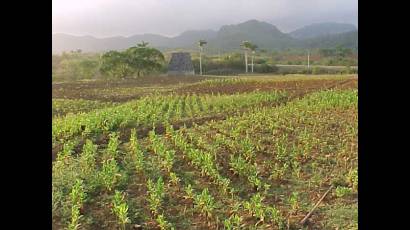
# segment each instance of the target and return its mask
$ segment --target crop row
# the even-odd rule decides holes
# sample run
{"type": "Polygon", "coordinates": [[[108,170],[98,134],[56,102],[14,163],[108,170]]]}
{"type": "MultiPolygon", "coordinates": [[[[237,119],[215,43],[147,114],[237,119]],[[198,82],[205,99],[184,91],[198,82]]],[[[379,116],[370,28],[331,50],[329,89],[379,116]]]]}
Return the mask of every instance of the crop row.
{"type": "Polygon", "coordinates": [[[74,115],[68,115],[64,117],[53,119],[52,126],[52,135],[53,143],[59,140],[64,141],[78,135],[82,134],[86,136],[92,134],[115,130],[131,123],[136,126],[143,125],[151,125],[156,123],[169,122],[185,118],[189,118],[234,110],[264,102],[276,102],[286,97],[286,94],[281,92],[255,92],[250,94],[224,95],[210,95],[200,96],[196,95],[180,96],[175,95],[167,96],[159,96],[161,95],[147,97],[117,106],[74,115]]]}
{"type": "MultiPolygon", "coordinates": [[[[109,194],[112,212],[120,228],[124,228],[128,224],[135,221],[132,200],[142,195],[148,204],[151,219],[162,229],[170,229],[181,225],[169,216],[167,204],[171,199],[179,199],[179,187],[183,187],[184,198],[192,203],[192,211],[205,218],[209,228],[222,225],[226,229],[237,229],[247,227],[257,227],[279,229],[286,228],[286,218],[294,224],[292,218],[300,216],[300,211],[308,211],[311,207],[310,193],[316,189],[326,187],[330,182],[338,184],[334,196],[341,200],[357,192],[357,91],[326,91],[315,93],[282,106],[269,108],[256,107],[242,114],[231,116],[223,121],[212,121],[200,126],[175,130],[168,123],[166,133],[163,137],[152,130],[146,139],[138,140],[136,130],[132,130],[128,144],[119,141],[119,133],[110,131],[108,145],[96,146],[90,140],[86,141],[80,154],[73,151],[76,145],[75,141],[67,141],[53,164],[53,214],[68,220],[67,226],[73,228],[86,221],[80,217],[84,214],[83,207],[94,203],[90,198],[109,194]],[[203,178],[210,181],[204,189],[190,183],[198,178],[185,179],[182,163],[187,163],[203,178]],[[144,193],[130,195],[124,191],[132,180],[140,180],[144,193]]],[[[189,99],[182,97],[184,101],[194,100],[200,97],[189,99]]],[[[201,102],[205,109],[209,104],[201,102]]]]}
{"type": "Polygon", "coordinates": [[[105,102],[94,101],[90,100],[78,99],[53,99],[52,102],[52,113],[53,117],[58,116],[63,116],[69,113],[75,114],[77,113],[84,112],[88,112],[92,110],[104,108],[117,105],[117,103],[105,102]]]}

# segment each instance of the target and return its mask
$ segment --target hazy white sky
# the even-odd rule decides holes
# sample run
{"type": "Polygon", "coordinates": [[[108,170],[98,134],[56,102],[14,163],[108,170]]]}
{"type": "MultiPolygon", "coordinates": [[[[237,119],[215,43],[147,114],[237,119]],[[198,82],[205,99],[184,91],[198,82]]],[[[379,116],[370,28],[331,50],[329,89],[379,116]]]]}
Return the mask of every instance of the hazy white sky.
{"type": "Polygon", "coordinates": [[[357,25],[357,0],[52,0],[52,33],[66,33],[76,35],[92,35],[97,37],[120,36],[130,36],[135,34],[152,33],[173,36],[190,29],[219,29],[220,25],[240,23],[247,20],[254,19],[265,21],[275,25],[284,32],[292,30],[311,23],[322,22],[343,22],[357,25]]]}

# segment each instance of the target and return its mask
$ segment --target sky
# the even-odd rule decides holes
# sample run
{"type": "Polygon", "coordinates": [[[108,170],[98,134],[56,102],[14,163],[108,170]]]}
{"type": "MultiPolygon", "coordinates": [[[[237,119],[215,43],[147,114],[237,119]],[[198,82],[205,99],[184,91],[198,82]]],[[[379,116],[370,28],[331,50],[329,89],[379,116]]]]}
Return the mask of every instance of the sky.
{"type": "Polygon", "coordinates": [[[169,36],[175,36],[187,30],[197,30],[210,29],[217,30],[223,25],[235,24],[254,19],[267,22],[277,26],[282,32],[289,32],[293,30],[312,23],[331,22],[351,23],[358,27],[358,0],[52,0],[52,33],[65,33],[75,35],[89,35],[97,37],[130,36],[137,34],[151,33],[169,36]]]}

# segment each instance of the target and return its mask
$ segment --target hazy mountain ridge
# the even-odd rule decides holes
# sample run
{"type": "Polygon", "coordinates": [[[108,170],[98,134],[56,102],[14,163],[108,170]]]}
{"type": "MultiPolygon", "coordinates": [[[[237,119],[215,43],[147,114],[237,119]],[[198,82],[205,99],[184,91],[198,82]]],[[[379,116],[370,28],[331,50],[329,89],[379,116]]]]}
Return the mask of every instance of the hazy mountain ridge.
{"type": "Polygon", "coordinates": [[[295,30],[288,34],[294,38],[301,39],[306,39],[318,37],[322,36],[326,36],[334,34],[338,34],[357,30],[357,29],[354,25],[350,24],[342,23],[335,23],[329,22],[325,23],[316,23],[309,25],[303,27],[295,30]]]}
{"type": "Polygon", "coordinates": [[[255,20],[250,20],[245,22],[234,25],[224,25],[218,31],[210,30],[192,30],[186,31],[175,37],[169,37],[153,34],[148,34],[136,35],[129,37],[121,37],[97,38],[90,36],[75,36],[64,34],[54,34],[52,37],[53,53],[59,53],[72,50],[80,49],[85,52],[98,52],[112,50],[122,50],[135,45],[143,41],[149,42],[151,46],[161,49],[169,49],[180,48],[191,49],[196,48],[196,44],[199,39],[204,39],[208,42],[207,46],[209,50],[231,51],[239,48],[239,44],[244,40],[248,40],[256,44],[262,49],[271,50],[276,49],[299,48],[318,48],[335,46],[340,45],[352,48],[357,48],[357,30],[354,31],[342,32],[351,29],[353,25],[345,24],[337,28],[329,27],[331,23],[313,24],[288,33],[283,33],[275,26],[268,23],[255,20]],[[311,32],[306,32],[307,28],[313,28],[311,32]]]}
{"type": "Polygon", "coordinates": [[[257,45],[261,48],[268,49],[278,49],[283,48],[286,46],[292,46],[295,41],[290,36],[286,34],[281,32],[277,27],[268,23],[255,20],[251,20],[235,25],[230,25],[222,26],[218,32],[218,36],[213,40],[209,41],[210,45],[214,45],[216,47],[220,49],[228,50],[237,49],[239,44],[244,40],[248,40],[257,45]]]}
{"type": "Polygon", "coordinates": [[[311,38],[303,40],[302,45],[303,47],[307,47],[307,48],[311,47],[314,48],[318,47],[323,48],[332,48],[338,46],[349,48],[357,50],[358,48],[358,31],[356,30],[357,31],[353,31],[335,34],[324,35],[319,37],[311,38]]]}

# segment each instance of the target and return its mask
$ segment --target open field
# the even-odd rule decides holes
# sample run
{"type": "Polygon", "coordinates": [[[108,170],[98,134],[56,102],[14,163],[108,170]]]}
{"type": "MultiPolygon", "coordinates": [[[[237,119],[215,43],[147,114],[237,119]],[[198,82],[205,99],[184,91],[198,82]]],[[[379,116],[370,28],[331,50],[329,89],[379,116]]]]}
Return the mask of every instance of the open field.
{"type": "MultiPolygon", "coordinates": [[[[288,75],[284,76],[280,75],[242,75],[233,77],[208,76],[182,77],[159,76],[153,77],[142,77],[138,79],[119,80],[115,81],[94,80],[63,83],[53,83],[52,90],[52,95],[53,99],[81,99],[108,102],[124,102],[139,98],[150,94],[156,92],[163,94],[168,93],[184,93],[188,90],[194,87],[201,92],[204,89],[209,92],[231,93],[256,90],[287,89],[303,90],[307,87],[312,88],[322,87],[333,84],[337,84],[341,81],[352,79],[352,84],[357,84],[357,75],[288,75]],[[246,89],[237,89],[231,90],[227,92],[215,88],[207,89],[208,85],[204,84],[204,80],[214,80],[217,79],[225,79],[230,81],[237,79],[240,81],[235,82],[235,87],[240,85],[246,85],[246,89]],[[242,84],[240,80],[248,80],[242,84]]],[[[219,85],[225,85],[231,88],[230,84],[226,84],[222,81],[219,85]]]]}
{"type": "Polygon", "coordinates": [[[150,76],[146,77],[141,77],[137,79],[115,80],[110,81],[104,80],[93,80],[73,82],[69,82],[53,83],[52,92],[52,97],[60,99],[82,99],[104,101],[108,101],[121,102],[135,99],[155,91],[163,92],[167,92],[181,85],[198,82],[207,79],[212,79],[212,77],[203,77],[197,76],[193,77],[179,76],[174,77],[168,76],[159,76],[153,77],[150,76]]]}
{"type": "Polygon", "coordinates": [[[225,77],[158,77],[121,81],[95,81],[53,84],[53,129],[52,133],[53,183],[53,229],[64,229],[80,224],[80,229],[333,229],[357,229],[357,134],[358,130],[357,75],[302,75],[274,76],[253,76],[225,77]],[[331,185],[335,186],[311,216],[304,227],[299,223],[331,185]]]}

